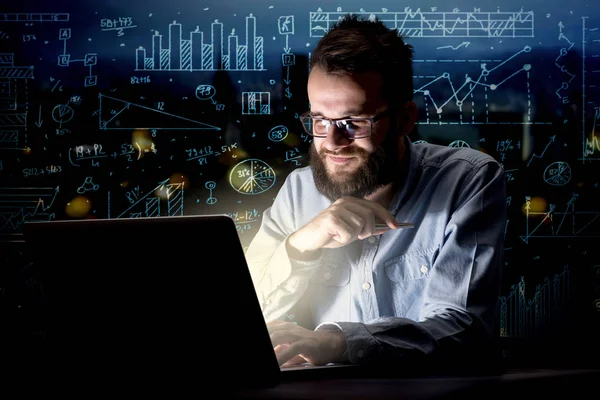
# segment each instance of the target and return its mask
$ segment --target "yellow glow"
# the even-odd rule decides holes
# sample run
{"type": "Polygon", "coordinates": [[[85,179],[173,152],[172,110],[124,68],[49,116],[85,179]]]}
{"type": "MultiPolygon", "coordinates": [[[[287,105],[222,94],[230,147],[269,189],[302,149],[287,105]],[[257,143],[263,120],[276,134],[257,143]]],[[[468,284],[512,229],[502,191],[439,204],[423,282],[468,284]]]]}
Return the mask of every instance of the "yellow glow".
{"type": "Polygon", "coordinates": [[[183,188],[185,188],[189,187],[189,178],[184,174],[177,172],[172,174],[169,180],[169,184],[174,185],[183,184],[183,188]]]}
{"type": "Polygon", "coordinates": [[[589,139],[586,140],[585,147],[585,154],[588,155],[593,155],[600,151],[600,135],[596,135],[592,134],[589,139]]]}
{"type": "MultiPolygon", "coordinates": [[[[545,199],[541,197],[532,197],[529,201],[529,213],[543,213],[548,211],[548,205],[545,199]]],[[[527,214],[527,202],[524,202],[521,208],[523,214],[527,214]]]]}
{"type": "Polygon", "coordinates": [[[67,203],[65,208],[65,212],[71,217],[79,218],[86,216],[89,212],[91,208],[91,202],[87,197],[83,196],[77,196],[67,203]]]}
{"type": "Polygon", "coordinates": [[[142,157],[146,153],[155,152],[155,148],[154,143],[152,140],[152,136],[148,130],[138,129],[133,132],[132,137],[132,145],[137,153],[138,153],[138,157],[142,157]]]}
{"type": "Polygon", "coordinates": [[[140,142],[144,140],[152,141],[151,140],[151,135],[148,130],[142,129],[137,129],[133,131],[132,136],[132,144],[136,142],[140,142]]]}
{"type": "Polygon", "coordinates": [[[128,181],[124,181],[120,183],[120,186],[123,188],[127,187],[129,184],[129,182],[128,181]]]}
{"type": "Polygon", "coordinates": [[[291,147],[295,147],[299,146],[301,142],[300,137],[294,134],[288,134],[286,138],[283,141],[285,144],[291,147]]]}

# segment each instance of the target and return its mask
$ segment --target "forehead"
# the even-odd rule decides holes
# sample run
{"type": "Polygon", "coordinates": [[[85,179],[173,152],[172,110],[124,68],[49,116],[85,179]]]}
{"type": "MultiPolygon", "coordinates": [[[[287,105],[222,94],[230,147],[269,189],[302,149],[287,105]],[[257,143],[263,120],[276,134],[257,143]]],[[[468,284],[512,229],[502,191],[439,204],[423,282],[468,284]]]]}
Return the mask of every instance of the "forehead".
{"type": "Polygon", "coordinates": [[[318,67],[314,67],[311,71],[308,81],[308,94],[311,105],[311,111],[326,114],[330,117],[338,117],[332,114],[345,114],[339,116],[344,116],[349,111],[360,111],[364,113],[369,113],[385,105],[381,95],[382,81],[381,74],[374,72],[369,72],[353,74],[331,73],[327,73],[318,67]]]}

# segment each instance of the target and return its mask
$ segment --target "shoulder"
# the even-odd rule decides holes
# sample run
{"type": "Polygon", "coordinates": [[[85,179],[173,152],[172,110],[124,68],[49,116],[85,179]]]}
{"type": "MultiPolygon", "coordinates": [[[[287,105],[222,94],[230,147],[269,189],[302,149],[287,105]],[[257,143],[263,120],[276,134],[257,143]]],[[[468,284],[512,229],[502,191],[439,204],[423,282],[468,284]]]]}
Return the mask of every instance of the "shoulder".
{"type": "Polygon", "coordinates": [[[288,181],[296,183],[301,182],[308,180],[312,181],[312,170],[310,166],[306,166],[304,167],[296,168],[289,173],[286,179],[288,181]]]}
{"type": "Polygon", "coordinates": [[[312,172],[311,166],[305,166],[293,170],[286,176],[284,186],[283,184],[283,189],[292,192],[304,191],[307,192],[316,191],[316,186],[315,188],[312,172]]]}
{"type": "Polygon", "coordinates": [[[307,223],[311,219],[319,212],[326,208],[331,202],[317,190],[313,179],[312,168],[309,166],[294,169],[288,174],[282,187],[276,196],[271,208],[271,213],[273,218],[280,221],[288,221],[288,224],[281,224],[288,227],[290,233],[307,223]]]}
{"type": "Polygon", "coordinates": [[[490,155],[481,151],[467,147],[457,148],[428,143],[421,143],[414,146],[415,154],[422,169],[433,169],[454,172],[464,171],[465,173],[478,171],[484,166],[488,165],[495,170],[503,171],[503,166],[494,158],[490,155]]]}
{"type": "Polygon", "coordinates": [[[280,195],[282,195],[288,199],[288,201],[294,201],[301,198],[316,196],[318,192],[314,183],[312,171],[310,166],[297,168],[288,173],[281,188],[280,195]]]}

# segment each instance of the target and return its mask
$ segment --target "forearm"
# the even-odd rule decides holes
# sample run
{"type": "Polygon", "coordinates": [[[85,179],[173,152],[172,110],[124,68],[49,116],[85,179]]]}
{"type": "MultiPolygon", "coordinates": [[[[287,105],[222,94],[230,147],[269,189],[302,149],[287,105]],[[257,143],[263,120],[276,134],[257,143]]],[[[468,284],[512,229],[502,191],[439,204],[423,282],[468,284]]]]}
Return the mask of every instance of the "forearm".
{"type": "Polygon", "coordinates": [[[248,249],[247,259],[257,295],[265,320],[269,321],[277,319],[283,319],[290,310],[303,296],[308,286],[310,278],[318,267],[319,259],[307,261],[301,261],[290,258],[286,239],[281,242],[271,244],[271,248],[276,248],[270,251],[273,255],[269,258],[265,258],[263,254],[270,254],[265,247],[269,240],[262,241],[265,245],[260,244],[262,238],[258,237],[253,247],[248,249]]]}
{"type": "Polygon", "coordinates": [[[286,248],[288,256],[291,259],[299,261],[314,261],[320,258],[322,254],[322,249],[305,249],[298,243],[298,239],[294,233],[287,238],[286,243],[286,248]]]}
{"type": "Polygon", "coordinates": [[[406,362],[418,361],[426,358],[439,357],[455,354],[465,354],[471,349],[481,349],[489,344],[489,338],[485,329],[478,321],[465,314],[450,311],[419,322],[404,318],[390,317],[368,323],[338,322],[337,325],[343,330],[347,346],[345,358],[352,364],[363,365],[401,365],[406,362]]]}

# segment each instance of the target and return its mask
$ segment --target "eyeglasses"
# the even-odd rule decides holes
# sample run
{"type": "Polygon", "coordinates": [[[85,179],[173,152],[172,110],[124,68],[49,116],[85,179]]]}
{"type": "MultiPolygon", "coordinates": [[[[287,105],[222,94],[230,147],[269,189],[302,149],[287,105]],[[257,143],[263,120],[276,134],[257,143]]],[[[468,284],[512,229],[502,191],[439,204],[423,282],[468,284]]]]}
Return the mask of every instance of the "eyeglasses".
{"type": "Polygon", "coordinates": [[[301,122],[306,133],[314,137],[323,138],[327,136],[329,127],[334,125],[343,131],[345,135],[348,139],[359,139],[369,137],[372,133],[373,124],[390,113],[390,107],[382,112],[373,117],[367,118],[341,118],[335,119],[313,116],[308,111],[299,116],[301,122]]]}

